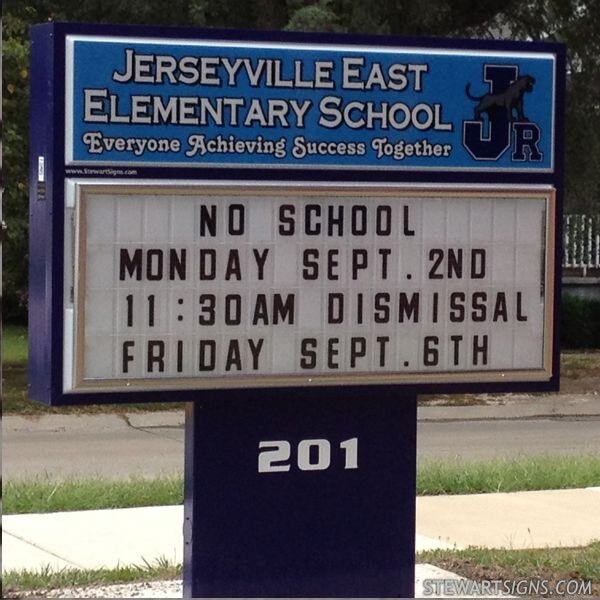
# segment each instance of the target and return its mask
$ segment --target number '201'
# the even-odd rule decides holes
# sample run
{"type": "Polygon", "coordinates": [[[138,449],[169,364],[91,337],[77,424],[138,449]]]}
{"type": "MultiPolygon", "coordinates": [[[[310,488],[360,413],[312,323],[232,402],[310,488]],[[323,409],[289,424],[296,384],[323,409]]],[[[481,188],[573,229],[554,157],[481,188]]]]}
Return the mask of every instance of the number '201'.
{"type": "MultiPolygon", "coordinates": [[[[331,465],[332,457],[331,443],[325,439],[306,439],[299,442],[295,453],[297,467],[302,471],[320,471],[328,469],[331,465]]],[[[292,447],[289,441],[283,440],[276,440],[272,441],[260,441],[258,446],[259,450],[258,459],[258,473],[288,472],[291,468],[292,447]]],[[[340,443],[339,447],[342,452],[344,461],[344,469],[358,469],[358,438],[351,438],[340,443]]]]}

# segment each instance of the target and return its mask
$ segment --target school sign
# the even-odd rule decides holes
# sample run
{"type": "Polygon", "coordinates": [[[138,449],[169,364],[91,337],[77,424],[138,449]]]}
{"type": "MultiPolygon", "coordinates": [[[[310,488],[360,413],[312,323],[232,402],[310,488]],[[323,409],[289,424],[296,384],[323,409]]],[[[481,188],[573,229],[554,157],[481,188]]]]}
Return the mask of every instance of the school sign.
{"type": "Polygon", "coordinates": [[[51,404],[186,401],[184,548],[184,596],[194,597],[411,597],[414,592],[416,394],[430,393],[557,390],[559,379],[557,311],[562,168],[565,55],[561,45],[57,24],[33,27],[31,83],[30,260],[30,397],[51,404]]]}
{"type": "Polygon", "coordinates": [[[555,319],[556,217],[561,201],[557,112],[562,55],[556,46],[370,38],[283,36],[57,25],[38,28],[32,47],[40,68],[32,84],[34,135],[32,142],[32,306],[42,307],[32,316],[41,339],[32,343],[33,364],[46,365],[42,397],[60,402],[103,401],[107,393],[148,392],[153,398],[174,390],[399,384],[456,388],[482,382],[498,388],[510,382],[548,388],[556,385],[555,319]],[[55,74],[50,85],[41,74],[55,74]]]}

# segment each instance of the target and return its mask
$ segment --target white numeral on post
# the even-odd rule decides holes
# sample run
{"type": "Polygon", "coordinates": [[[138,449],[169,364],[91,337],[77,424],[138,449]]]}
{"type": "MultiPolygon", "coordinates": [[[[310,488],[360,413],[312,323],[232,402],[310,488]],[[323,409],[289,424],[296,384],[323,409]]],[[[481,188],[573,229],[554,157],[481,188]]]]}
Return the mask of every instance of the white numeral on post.
{"type": "Polygon", "coordinates": [[[290,442],[283,441],[263,441],[259,442],[259,450],[264,449],[258,456],[258,471],[262,473],[288,471],[290,470],[290,464],[285,462],[290,460],[291,449],[290,442]],[[287,463],[285,464],[275,464],[277,463],[287,463]]]}
{"type": "Polygon", "coordinates": [[[340,447],[344,450],[345,454],[345,469],[358,469],[358,438],[355,437],[347,440],[340,443],[340,447]]]}
{"type": "Polygon", "coordinates": [[[299,469],[304,471],[317,470],[324,470],[330,467],[331,461],[331,447],[329,441],[322,439],[314,439],[312,440],[302,440],[298,446],[297,461],[299,469]]]}
{"type": "MultiPolygon", "coordinates": [[[[302,471],[322,471],[331,467],[332,459],[331,443],[325,439],[308,439],[299,441],[296,452],[296,467],[302,471]]],[[[258,473],[287,472],[291,469],[292,450],[290,442],[283,440],[275,441],[260,441],[258,446],[259,450],[258,459],[258,473]]],[[[358,438],[355,437],[341,442],[338,447],[343,451],[344,469],[358,469],[358,438]]]]}

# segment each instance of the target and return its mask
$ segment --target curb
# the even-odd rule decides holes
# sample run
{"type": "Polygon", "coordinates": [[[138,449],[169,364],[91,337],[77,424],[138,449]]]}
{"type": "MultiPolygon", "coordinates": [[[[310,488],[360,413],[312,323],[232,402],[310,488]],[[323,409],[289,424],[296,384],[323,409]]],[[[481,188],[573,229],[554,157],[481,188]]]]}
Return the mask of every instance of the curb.
{"type": "MultiPolygon", "coordinates": [[[[417,410],[417,418],[419,422],[435,422],[534,419],[565,419],[600,418],[600,391],[586,394],[552,394],[520,396],[507,394],[483,399],[494,404],[463,406],[419,406],[417,410]]],[[[182,428],[185,423],[185,415],[183,410],[166,410],[161,411],[120,413],[116,414],[67,415],[3,416],[3,430],[20,431],[52,431],[101,430],[169,428],[182,428]]]]}
{"type": "Polygon", "coordinates": [[[509,395],[499,398],[496,404],[490,405],[462,406],[422,406],[418,408],[417,417],[419,422],[471,420],[475,421],[488,420],[555,419],[563,419],[600,418],[600,394],[582,394],[529,396],[519,399],[509,395]]]}

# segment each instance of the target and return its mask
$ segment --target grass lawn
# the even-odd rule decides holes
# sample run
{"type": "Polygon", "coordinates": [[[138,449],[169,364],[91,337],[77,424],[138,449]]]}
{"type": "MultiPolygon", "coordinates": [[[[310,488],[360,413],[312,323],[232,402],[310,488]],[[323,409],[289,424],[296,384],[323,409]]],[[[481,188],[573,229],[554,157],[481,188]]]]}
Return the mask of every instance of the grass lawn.
{"type": "MultiPolygon", "coordinates": [[[[502,580],[511,583],[527,580],[534,586],[542,579],[546,582],[550,592],[560,593],[560,589],[555,587],[560,580],[579,580],[590,583],[579,588],[577,595],[585,592],[588,597],[600,597],[600,539],[587,546],[572,548],[527,549],[521,550],[499,549],[488,549],[472,547],[464,550],[437,550],[421,552],[417,556],[417,562],[429,563],[476,581],[502,580]]],[[[574,592],[578,584],[570,583],[574,592]]],[[[543,594],[531,594],[538,597],[543,594]]]]}
{"type": "Polygon", "coordinates": [[[467,494],[542,490],[593,487],[600,485],[600,456],[594,455],[582,456],[535,456],[472,462],[445,460],[420,460],[417,469],[417,495],[467,494]]]}
{"type": "MultiPolygon", "coordinates": [[[[469,463],[454,461],[421,461],[417,469],[417,495],[423,495],[485,493],[527,490],[576,488],[600,485],[600,456],[584,456],[580,457],[537,457],[469,463]]],[[[183,503],[183,478],[179,476],[153,478],[133,478],[126,480],[86,479],[68,479],[60,482],[42,477],[26,480],[3,481],[3,510],[5,514],[18,513],[33,513],[159,505],[174,505],[183,503]]]]}
{"type": "MultiPolygon", "coordinates": [[[[570,586],[576,586],[579,594],[585,592],[587,596],[598,597],[600,593],[600,540],[584,547],[517,550],[471,548],[456,551],[444,550],[427,551],[416,554],[416,563],[429,563],[475,581],[500,581],[510,585],[523,585],[527,582],[535,589],[540,589],[541,581],[550,592],[560,593],[560,581],[568,581],[570,586]]],[[[115,569],[80,570],[74,569],[31,571],[11,571],[3,573],[3,597],[10,598],[23,597],[22,590],[30,591],[115,583],[173,579],[182,577],[182,566],[160,560],[153,564],[126,566],[115,569]]]]}
{"type": "Polygon", "coordinates": [[[169,505],[181,504],[183,500],[183,478],[179,476],[165,476],[151,479],[139,477],[122,480],[112,480],[100,478],[81,479],[73,478],[58,482],[49,478],[41,477],[25,480],[3,481],[3,514],[40,513],[67,511],[169,505]]]}
{"type": "Polygon", "coordinates": [[[2,359],[3,365],[16,365],[23,366],[27,360],[27,329],[25,326],[5,325],[2,332],[2,359]]]}
{"type": "Polygon", "coordinates": [[[21,415],[66,414],[77,414],[142,412],[154,410],[183,410],[184,404],[175,402],[171,403],[111,404],[76,406],[52,407],[30,400],[27,393],[28,379],[28,373],[25,365],[8,364],[3,366],[3,388],[2,409],[3,415],[21,415]]]}
{"type": "Polygon", "coordinates": [[[3,598],[19,598],[23,597],[20,591],[25,590],[30,591],[55,589],[59,588],[120,583],[128,583],[140,581],[150,581],[176,579],[182,577],[182,565],[172,563],[165,559],[160,559],[150,564],[124,566],[112,569],[96,569],[90,570],[68,569],[55,570],[47,569],[39,571],[8,571],[3,573],[3,598]]]}

